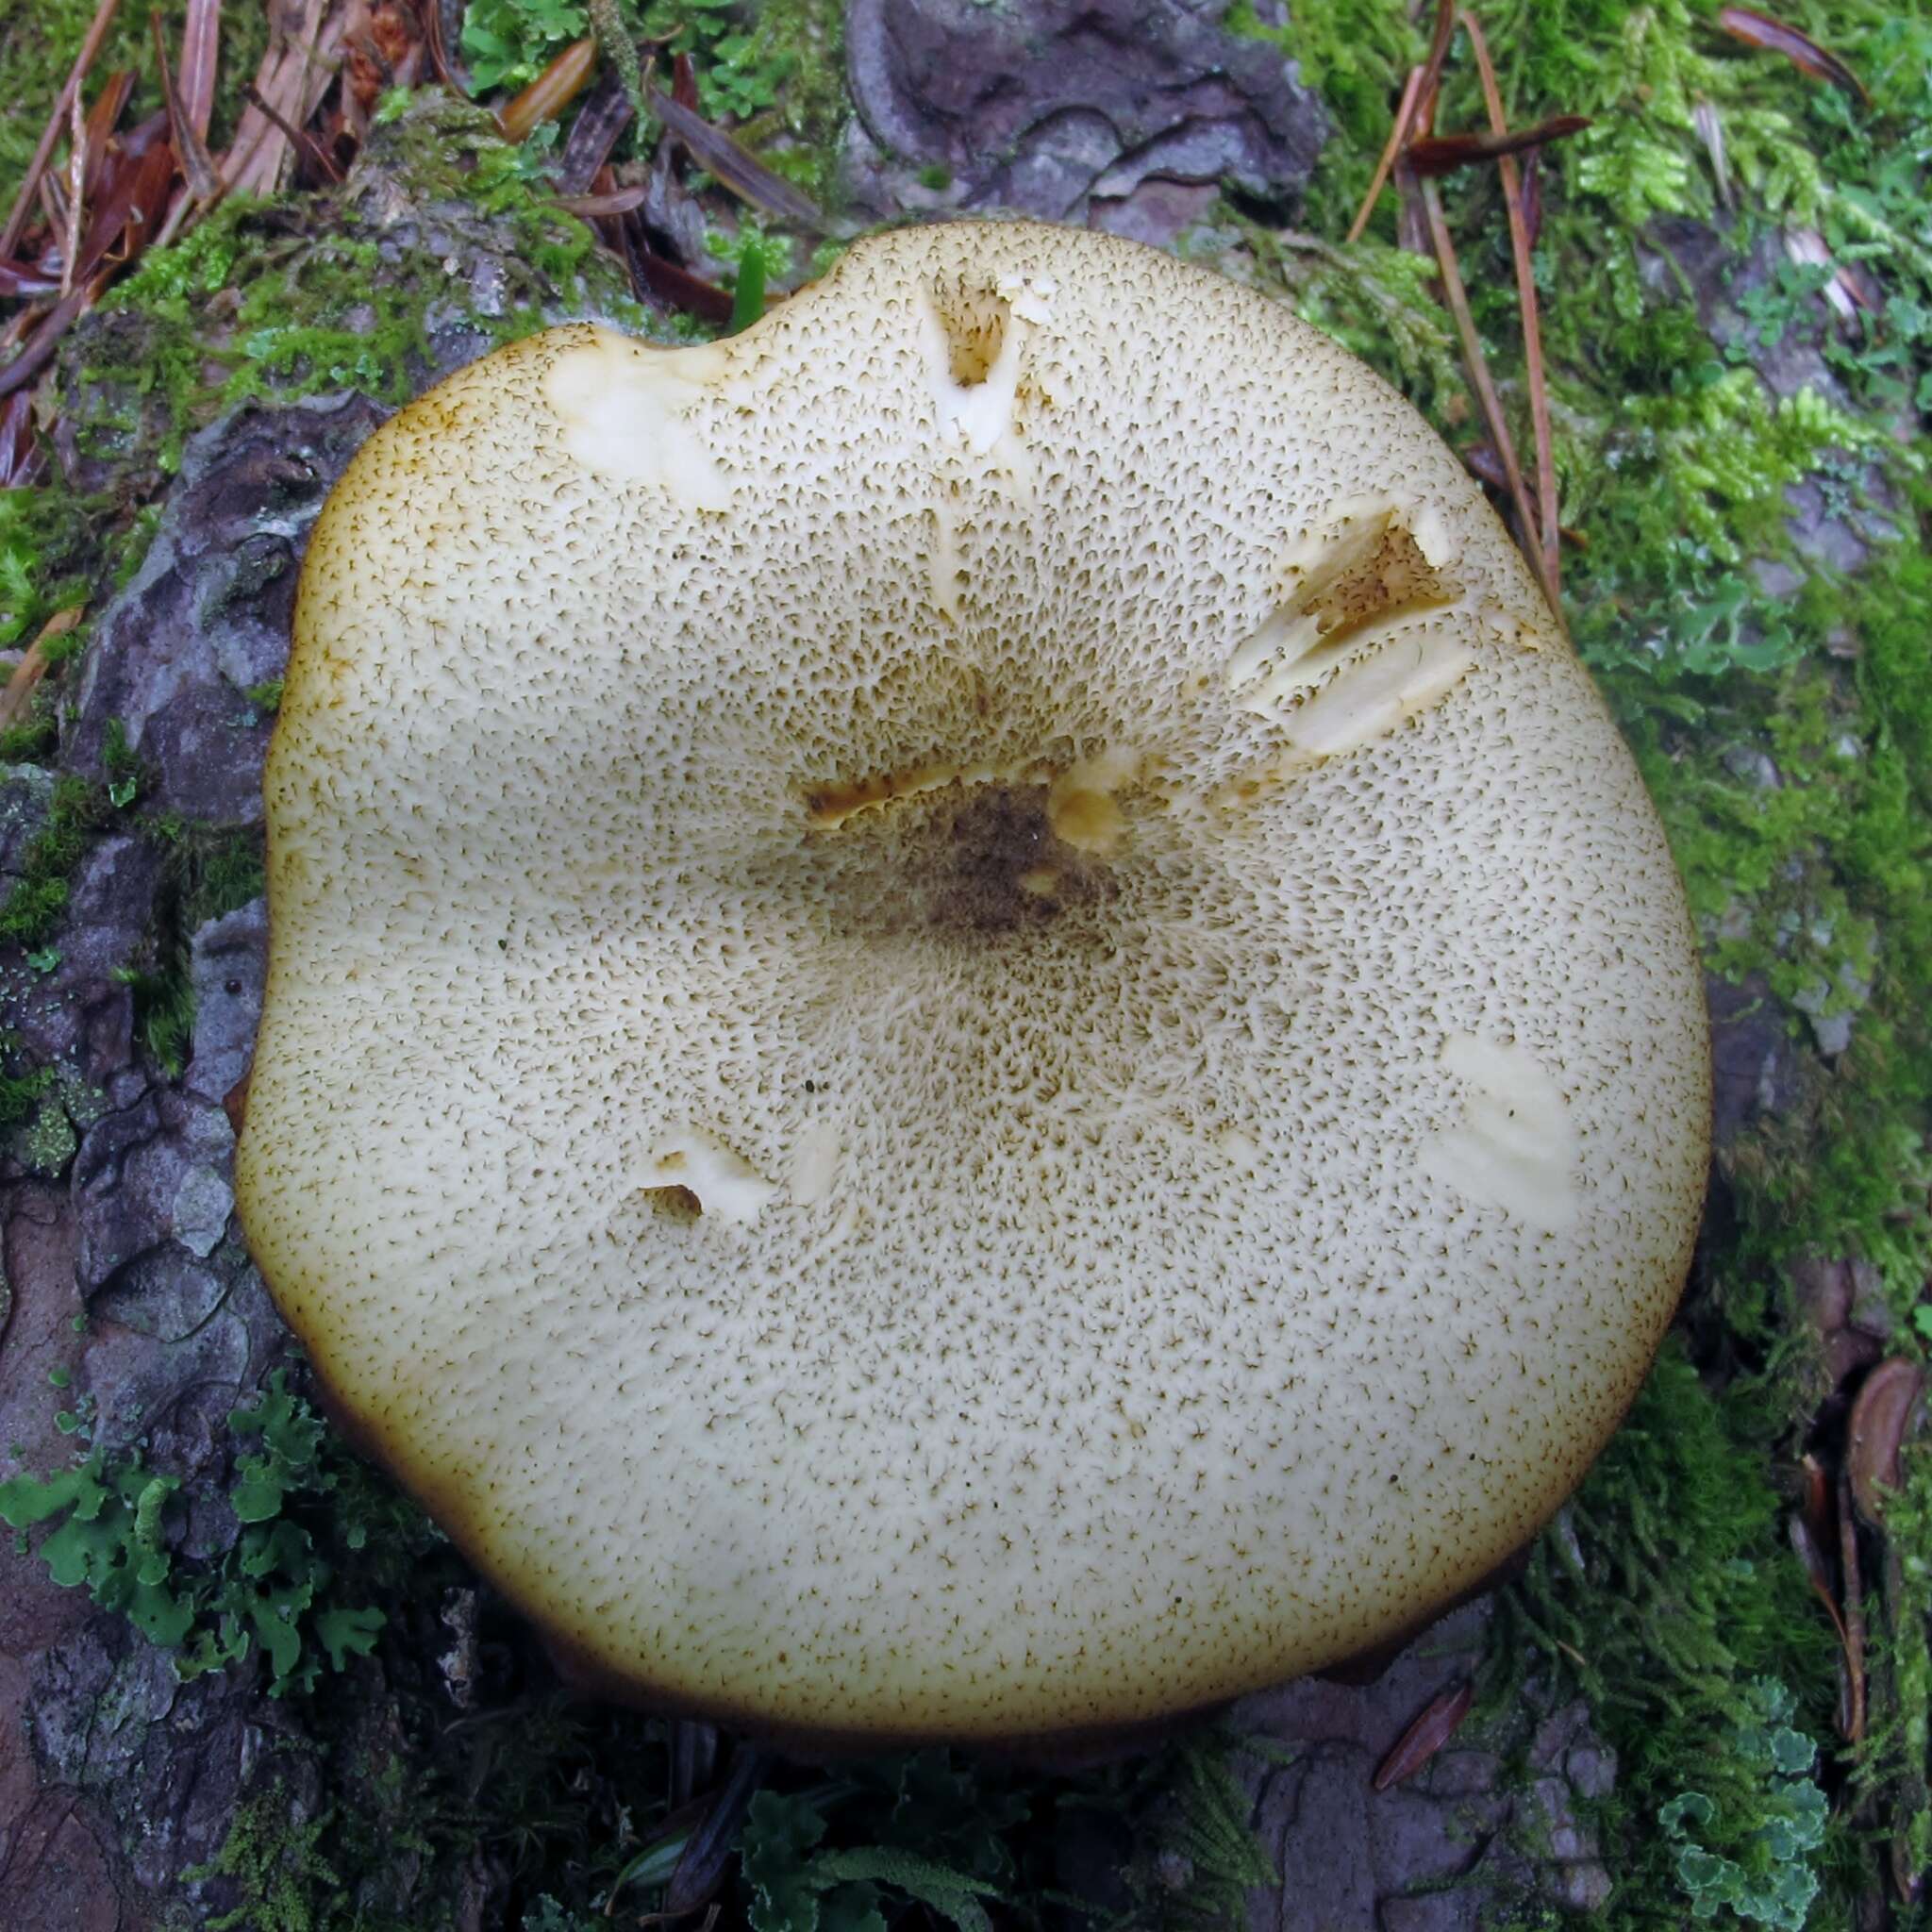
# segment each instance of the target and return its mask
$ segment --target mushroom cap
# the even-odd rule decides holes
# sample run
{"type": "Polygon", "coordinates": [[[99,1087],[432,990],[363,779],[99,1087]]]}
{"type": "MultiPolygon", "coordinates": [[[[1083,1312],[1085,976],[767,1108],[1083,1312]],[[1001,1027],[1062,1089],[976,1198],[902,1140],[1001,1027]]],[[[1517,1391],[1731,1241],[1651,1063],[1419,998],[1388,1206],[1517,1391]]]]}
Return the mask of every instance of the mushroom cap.
{"type": "Polygon", "coordinates": [[[490,1577],[568,1651],[639,1697],[773,1729],[874,1740],[1042,1738],[1143,1723],[1325,1664],[1416,1624],[1532,1536],[1586,1472],[1642,1379],[1686,1272],[1707,1166],[1709,1065],[1701,980],[1680,885],[1630,757],[1494,513],[1424,421],[1362,364],[1256,292],[1142,246],[1095,233],[1003,222],[897,230],[856,244],[830,275],[733,340],[673,351],[572,325],[492,353],[401,411],[355,458],[313,532],[266,787],[273,946],[237,1183],[252,1252],[342,1411],[490,1577]]]}

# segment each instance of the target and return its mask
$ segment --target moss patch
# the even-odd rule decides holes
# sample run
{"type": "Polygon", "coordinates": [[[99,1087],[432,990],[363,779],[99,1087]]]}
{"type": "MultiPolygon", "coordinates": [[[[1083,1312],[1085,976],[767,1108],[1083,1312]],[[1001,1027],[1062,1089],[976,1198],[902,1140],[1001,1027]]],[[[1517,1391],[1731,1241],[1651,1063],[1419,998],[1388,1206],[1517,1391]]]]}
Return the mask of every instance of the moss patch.
{"type": "Polygon", "coordinates": [[[185,1874],[209,1896],[235,1901],[204,1921],[206,1932],[317,1932],[339,1923],[350,1898],[339,1876],[317,1849],[334,1819],[329,1810],[307,1819],[298,1814],[284,1785],[277,1781],[247,1799],[238,1809],[215,1858],[185,1874]]]}
{"type": "Polygon", "coordinates": [[[172,471],[188,435],[240,401],[353,390],[400,405],[437,372],[441,341],[460,335],[465,357],[533,332],[564,312],[607,314],[643,326],[622,269],[603,255],[586,225],[556,208],[530,155],[503,143],[488,115],[426,92],[375,130],[358,172],[339,193],[295,202],[226,205],[175,247],[150,255],[76,333],[62,357],[63,404],[82,453],[123,468],[149,461],[172,471]]]}
{"type": "Polygon", "coordinates": [[[72,774],[57,779],[45,822],[26,850],[19,874],[0,908],[0,942],[29,948],[45,942],[69,903],[71,876],[112,814],[104,788],[72,774]]]}
{"type": "Polygon", "coordinates": [[[1743,1845],[1759,1827],[1767,1801],[1761,1766],[1735,1741],[1740,1728],[1762,1721],[1756,1683],[1774,1685],[1792,1700],[1792,1724],[1811,1740],[1829,1737],[1836,1699],[1835,1645],[1783,1537],[1783,1499],[1773,1487],[1763,1449],[1766,1417],[1751,1387],[1713,1395],[1674,1341],[1667,1347],[1624,1427],[1533,1556],[1527,1576],[1501,1597],[1492,1668],[1510,1675],[1540,1657],[1545,1669],[1574,1677],[1591,1698],[1595,1724],[1619,1754],[1619,1783],[1606,1821],[1624,1854],[1609,1862],[1619,1883],[1611,1922],[1627,1926],[1681,1924],[1686,1902],[1675,1882],[1682,1841],[1659,1822],[1663,1808],[1692,1790],[1712,1801],[1699,1841],[1712,1852],[1743,1845]]]}
{"type": "MultiPolygon", "coordinates": [[[[1614,1926],[1679,1926],[1700,1906],[1721,1923],[1843,1924],[1876,1871],[1848,1823],[1817,1842],[1780,1823],[1757,1743],[1777,1731],[1761,1700],[1791,1697],[1790,1727],[1822,1746],[1813,1777],[1847,1817],[1846,1779],[1924,1792],[1924,1603],[1907,1617],[1886,1735],[1854,1755],[1836,1743],[1834,1639],[1784,1541],[1779,1465],[1802,1449],[1818,1384],[1786,1285],[1789,1263],[1807,1250],[1877,1263],[1902,1352],[1923,1348],[1913,1321],[1932,1260],[1926,1143],[1932,1065],[1932,571],[1923,555],[1926,485],[1909,433],[1932,396],[1932,274],[1922,162],[1932,129],[1932,26],[1855,0],[1775,9],[1849,61],[1872,92],[1871,108],[1723,34],[1703,0],[1506,0],[1480,9],[1513,121],[1582,111],[1592,128],[1546,155],[1538,257],[1563,517],[1589,543],[1564,553],[1572,628],[1623,721],[1663,816],[1716,977],[1762,987],[1802,1073],[1795,1103],[1732,1143],[1682,1331],[1619,1437],[1506,1603],[1496,1668],[1525,1643],[1547,1673],[1580,1683],[1624,1762],[1609,1815],[1614,1926]],[[1850,580],[1800,554],[1794,507],[1862,535],[1893,529],[1850,580]],[[1876,307],[1848,325],[1825,307],[1826,270],[1790,259],[1787,231],[1810,228],[1876,307]],[[1698,109],[1723,129],[1727,179],[1721,184],[1698,109]]],[[[1391,194],[1353,250],[1233,231],[1308,318],[1342,336],[1465,444],[1477,437],[1428,262],[1395,250],[1391,194]]],[[[1355,211],[1421,35],[1367,0],[1304,0],[1286,37],[1344,128],[1319,169],[1305,225],[1334,238],[1355,211]]],[[[1443,185],[1467,284],[1521,450],[1530,448],[1507,234],[1492,179],[1465,174],[1443,185]]],[[[1452,60],[1438,127],[1485,125],[1466,50],[1452,60]]],[[[1903,1506],[1891,1526],[1891,1554],[1908,1578],[1932,1570],[1924,1514],[1903,1506]]]]}

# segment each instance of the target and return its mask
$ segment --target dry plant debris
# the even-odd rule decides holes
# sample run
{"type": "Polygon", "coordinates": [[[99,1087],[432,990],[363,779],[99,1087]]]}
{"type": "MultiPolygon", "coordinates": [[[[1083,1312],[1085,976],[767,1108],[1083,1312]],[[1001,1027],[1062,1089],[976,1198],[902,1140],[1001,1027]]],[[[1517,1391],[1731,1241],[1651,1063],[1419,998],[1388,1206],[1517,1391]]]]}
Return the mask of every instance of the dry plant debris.
{"type": "MultiPolygon", "coordinates": [[[[264,195],[339,183],[365,137],[383,93],[435,76],[458,92],[467,92],[441,34],[437,8],[406,0],[301,0],[270,11],[270,42],[255,75],[237,89],[245,105],[222,152],[208,149],[222,42],[223,0],[191,0],[172,56],[158,12],[153,16],[155,65],[165,107],[130,129],[121,125],[136,76],[126,70],[108,75],[91,93],[93,68],[121,0],[102,0],[0,229],[0,302],[15,304],[0,333],[0,483],[31,481],[42,470],[36,444],[47,429],[18,398],[45,372],[62,337],[151,246],[177,239],[230,194],[264,195]]],[[[593,223],[602,241],[629,266],[638,296],[650,305],[721,326],[734,316],[733,291],[709,278],[648,215],[645,183],[618,180],[608,162],[633,114],[628,92],[615,74],[595,85],[612,49],[607,35],[571,43],[497,113],[506,139],[518,142],[591,91],[558,164],[562,203],[593,223]]],[[[646,65],[641,94],[660,135],[652,163],[659,197],[684,194],[683,177],[701,169],[746,205],[808,236],[832,227],[818,205],[701,113],[689,56],[675,57],[671,91],[650,87],[646,65]]]]}

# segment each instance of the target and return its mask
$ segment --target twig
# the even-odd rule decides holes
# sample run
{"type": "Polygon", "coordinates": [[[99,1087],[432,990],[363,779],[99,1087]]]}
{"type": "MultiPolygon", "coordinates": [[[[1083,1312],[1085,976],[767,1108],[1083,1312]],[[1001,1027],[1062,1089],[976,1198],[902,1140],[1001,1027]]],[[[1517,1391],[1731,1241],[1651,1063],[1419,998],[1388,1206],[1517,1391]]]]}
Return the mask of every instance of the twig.
{"type": "MultiPolygon", "coordinates": [[[[323,0],[300,0],[300,18],[283,18],[254,78],[260,94],[275,102],[286,124],[303,126],[334,76],[343,31],[343,15],[323,0]]],[[[252,105],[240,119],[233,141],[222,165],[222,176],[230,192],[274,193],[291,145],[281,125],[252,105]]]]}
{"type": "Polygon", "coordinates": [[[1436,95],[1453,35],[1455,0],[1439,0],[1429,50],[1422,66],[1409,71],[1389,140],[1378,161],[1369,189],[1345,238],[1352,244],[1364,231],[1382,189],[1393,171],[1405,195],[1405,207],[1412,197],[1415,178],[1403,165],[1403,157],[1413,131],[1432,128],[1436,95]]]}
{"type": "Polygon", "coordinates": [[[1437,0],[1437,9],[1429,49],[1424,60],[1415,116],[1416,124],[1425,132],[1433,130],[1436,103],[1441,79],[1453,39],[1456,17],[1455,0],[1437,0]]]}
{"type": "Polygon", "coordinates": [[[188,124],[204,154],[210,125],[218,66],[222,0],[189,0],[184,22],[179,71],[179,88],[188,124]]]}
{"type": "Polygon", "coordinates": [[[1455,0],[1438,0],[1430,45],[1424,63],[1409,123],[1408,142],[1397,152],[1391,172],[1399,195],[1397,222],[1398,245],[1406,251],[1426,256],[1432,252],[1427,218],[1417,173],[1407,162],[1408,144],[1417,137],[1433,134],[1441,75],[1454,35],[1455,0]]]}
{"type": "Polygon", "coordinates": [[[172,143],[181,162],[192,198],[198,203],[211,203],[221,195],[221,185],[205,144],[194,127],[168,59],[162,16],[158,8],[150,12],[151,28],[164,100],[169,118],[172,143]]]}
{"type": "Polygon", "coordinates": [[[52,233],[64,236],[68,217],[67,199],[58,172],[49,169],[43,171],[36,191],[42,213],[52,233]]]}
{"type": "Polygon", "coordinates": [[[15,724],[26,709],[36,689],[49,667],[44,645],[73,630],[84,613],[85,605],[77,605],[54,613],[46,622],[12,671],[4,691],[0,691],[0,730],[15,724]]]}
{"type": "Polygon", "coordinates": [[[470,90],[458,76],[457,66],[450,58],[443,37],[440,0],[425,0],[420,10],[425,46],[431,65],[441,84],[460,99],[470,99],[470,90]]]}
{"type": "Polygon", "coordinates": [[[250,82],[243,85],[242,96],[278,130],[296,151],[332,183],[340,183],[342,178],[341,171],[331,158],[310,135],[291,123],[250,82]]]}
{"type": "Polygon", "coordinates": [[[62,296],[72,293],[75,278],[75,269],[80,247],[88,148],[79,93],[77,90],[69,102],[70,123],[70,142],[68,199],[61,277],[62,296]]]}
{"type": "Polygon", "coordinates": [[[1442,281],[1445,299],[1456,323],[1471,384],[1477,395],[1491,440],[1504,465],[1511,501],[1539,581],[1555,611],[1556,598],[1542,562],[1534,510],[1527,494],[1508,426],[1486,362],[1435,182],[1422,181],[1419,190],[1442,281]]]}
{"type": "Polygon", "coordinates": [[[1841,1714],[1841,1733],[1847,1742],[1856,1744],[1863,1738],[1866,1723],[1866,1628],[1857,1526],[1848,1478],[1840,1473],[1838,1488],[1838,1507],[1844,1614],[1842,1626],[1847,1680],[1847,1707],[1841,1714]]]}
{"type": "Polygon", "coordinates": [[[35,189],[65,125],[70,104],[75,97],[111,24],[120,0],[100,0],[99,6],[30,161],[0,237],[0,257],[10,257],[15,253],[35,189]]]}
{"type": "Polygon", "coordinates": [[[1424,70],[1417,66],[1409,70],[1395,118],[1366,192],[1344,240],[1350,244],[1357,242],[1364,231],[1396,158],[1407,141],[1411,118],[1420,93],[1424,70]]]}
{"type": "MultiPolygon", "coordinates": [[[[1522,172],[1512,155],[1498,159],[1511,238],[1524,344],[1525,373],[1535,441],[1538,492],[1536,525],[1524,535],[1540,546],[1543,585],[1558,623],[1562,622],[1560,600],[1560,525],[1545,371],[1522,172]]],[[[1487,42],[1473,13],[1465,9],[1461,17],[1474,54],[1491,129],[1500,136],[1507,127],[1507,119],[1487,42]]]]}

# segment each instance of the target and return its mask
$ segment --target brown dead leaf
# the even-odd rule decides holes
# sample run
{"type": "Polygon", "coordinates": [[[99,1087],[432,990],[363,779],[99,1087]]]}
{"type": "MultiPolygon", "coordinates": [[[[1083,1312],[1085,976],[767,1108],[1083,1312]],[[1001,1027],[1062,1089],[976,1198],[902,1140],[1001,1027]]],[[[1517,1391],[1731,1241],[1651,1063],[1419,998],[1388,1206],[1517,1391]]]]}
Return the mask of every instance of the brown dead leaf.
{"type": "Polygon", "coordinates": [[[83,178],[83,194],[91,201],[99,192],[117,125],[132,91],[135,75],[133,70],[121,70],[109,75],[89,110],[85,125],[86,162],[83,178]]]}
{"type": "Polygon", "coordinates": [[[693,159],[733,193],[791,225],[821,234],[828,231],[827,218],[813,201],[793,185],[769,170],[736,141],[659,89],[646,89],[646,103],[689,150],[693,159]]]}
{"type": "Polygon", "coordinates": [[[1474,1682],[1467,1679],[1440,1692],[1414,1721],[1379,1765],[1372,1779],[1373,1789],[1380,1793],[1414,1775],[1449,1740],[1467,1715],[1474,1700],[1474,1682]]]}
{"type": "Polygon", "coordinates": [[[612,74],[594,86],[579,110],[567,138],[558,170],[559,188],[567,194],[589,192],[594,180],[607,161],[625,127],[630,123],[632,110],[620,80],[612,74]]]}
{"type": "Polygon", "coordinates": [[[1863,1585],[1856,1525],[1846,1478],[1840,1474],[1838,1485],[1838,1513],[1844,1614],[1840,1627],[1843,1644],[1840,1728],[1845,1741],[1856,1744],[1865,1735],[1867,1707],[1866,1627],[1863,1602],[1863,1585]]]}
{"type": "Polygon", "coordinates": [[[732,294],[657,254],[643,238],[634,215],[626,219],[625,240],[633,277],[641,294],[720,325],[729,321],[733,306],[732,294]]]}
{"type": "Polygon", "coordinates": [[[590,84],[598,64],[599,51],[594,37],[587,37],[571,44],[556,57],[535,79],[497,111],[498,124],[506,142],[522,142],[535,127],[559,116],[567,106],[590,84]]]}
{"type": "Polygon", "coordinates": [[[638,208],[646,197],[647,191],[642,185],[633,185],[606,192],[560,196],[555,205],[582,219],[589,220],[626,213],[638,208]]]}
{"type": "Polygon", "coordinates": [[[0,488],[14,487],[26,480],[31,470],[37,467],[38,446],[35,438],[31,392],[22,388],[0,405],[0,488]]]}
{"type": "Polygon", "coordinates": [[[1728,6],[1722,8],[1717,17],[1720,27],[1738,40],[1756,48],[1779,53],[1803,71],[1837,86],[1869,106],[1871,97],[1854,72],[1840,58],[1797,29],[1753,9],[1728,6]]]}
{"type": "Polygon", "coordinates": [[[47,163],[67,124],[70,105],[77,96],[87,75],[112,23],[119,0],[101,0],[80,49],[50,113],[0,235],[0,258],[13,255],[47,163]]]}
{"type": "Polygon", "coordinates": [[[117,176],[94,209],[80,254],[77,275],[84,279],[105,265],[123,265],[134,259],[154,237],[165,214],[176,175],[176,158],[172,145],[164,137],[150,142],[117,176]]]}
{"type": "Polygon", "coordinates": [[[1924,1372],[1905,1357],[1893,1357],[1879,1364],[1868,1374],[1853,1404],[1848,1428],[1845,1461],[1852,1492],[1860,1515],[1875,1527],[1883,1527],[1887,1493],[1901,1484],[1900,1456],[1903,1442],[1918,1420],[1925,1385],[1924,1372]]]}
{"type": "Polygon", "coordinates": [[[1463,167],[1520,154],[1590,127],[1589,118],[1576,115],[1558,115],[1520,130],[1487,133],[1466,132],[1443,136],[1432,135],[1409,142],[1407,152],[1407,162],[1420,177],[1441,176],[1463,167]]]}

